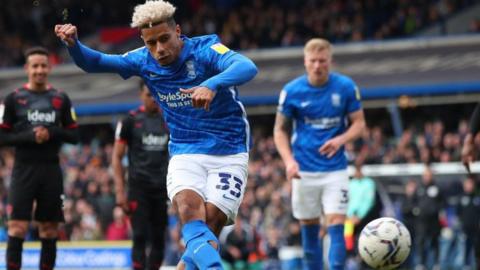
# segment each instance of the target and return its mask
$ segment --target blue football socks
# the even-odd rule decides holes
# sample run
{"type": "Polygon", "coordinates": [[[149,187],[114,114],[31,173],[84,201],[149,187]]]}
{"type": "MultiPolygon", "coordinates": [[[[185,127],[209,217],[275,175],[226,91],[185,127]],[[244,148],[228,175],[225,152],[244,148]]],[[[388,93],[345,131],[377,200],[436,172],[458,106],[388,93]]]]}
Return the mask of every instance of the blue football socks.
{"type": "Polygon", "coordinates": [[[330,265],[329,269],[334,270],[343,270],[344,268],[346,257],[346,249],[344,235],[344,224],[337,224],[328,227],[327,230],[331,240],[330,248],[328,258],[329,256],[329,265],[330,265]]]}
{"type": "Polygon", "coordinates": [[[302,244],[304,252],[303,265],[303,270],[321,270],[323,266],[323,258],[322,247],[320,243],[319,234],[320,225],[316,224],[314,225],[301,225],[302,244]]]}
{"type": "Polygon", "coordinates": [[[184,263],[185,265],[185,270],[198,270],[198,268],[196,266],[190,253],[192,252],[186,248],[185,251],[182,256],[181,259],[184,263]]]}
{"type": "Polygon", "coordinates": [[[212,270],[223,269],[221,263],[221,259],[218,251],[208,242],[213,241],[219,246],[219,242],[215,235],[209,229],[206,223],[200,220],[195,220],[187,223],[183,226],[182,231],[183,238],[186,244],[186,250],[182,259],[188,265],[190,257],[198,269],[211,269],[212,270]]]}

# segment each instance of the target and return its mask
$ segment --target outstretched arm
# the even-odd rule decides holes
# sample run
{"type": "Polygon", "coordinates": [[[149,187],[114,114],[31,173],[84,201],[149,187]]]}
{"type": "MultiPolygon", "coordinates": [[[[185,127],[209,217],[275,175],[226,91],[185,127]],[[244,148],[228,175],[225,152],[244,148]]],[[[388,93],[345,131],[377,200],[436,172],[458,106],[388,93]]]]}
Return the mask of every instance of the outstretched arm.
{"type": "Polygon", "coordinates": [[[208,88],[216,92],[219,88],[244,84],[254,78],[258,71],[256,65],[249,58],[237,53],[227,58],[227,60],[219,64],[219,67],[221,71],[220,73],[212,77],[200,84],[200,85],[208,88]]]}
{"type": "Polygon", "coordinates": [[[55,34],[67,45],[69,53],[72,57],[77,66],[78,66],[87,72],[98,73],[119,73],[123,78],[127,78],[135,74],[136,66],[125,57],[121,55],[116,55],[106,54],[89,48],[81,43],[78,39],[77,29],[76,26],[69,24],[63,25],[55,25],[55,34]]]}
{"type": "Polygon", "coordinates": [[[192,94],[192,106],[196,108],[203,108],[208,111],[209,110],[209,106],[219,89],[223,87],[235,86],[243,84],[254,78],[258,71],[254,63],[249,59],[241,54],[235,53],[226,58],[214,59],[208,59],[215,63],[215,68],[220,72],[201,83],[199,86],[188,89],[181,89],[182,92],[192,94]]]}
{"type": "Polygon", "coordinates": [[[192,94],[192,106],[196,108],[203,108],[208,111],[209,110],[209,106],[215,96],[219,88],[240,85],[250,81],[257,73],[257,68],[251,60],[240,54],[233,54],[225,60],[220,61],[220,63],[217,63],[220,73],[204,81],[198,86],[188,89],[181,89],[182,92],[192,94]]]}

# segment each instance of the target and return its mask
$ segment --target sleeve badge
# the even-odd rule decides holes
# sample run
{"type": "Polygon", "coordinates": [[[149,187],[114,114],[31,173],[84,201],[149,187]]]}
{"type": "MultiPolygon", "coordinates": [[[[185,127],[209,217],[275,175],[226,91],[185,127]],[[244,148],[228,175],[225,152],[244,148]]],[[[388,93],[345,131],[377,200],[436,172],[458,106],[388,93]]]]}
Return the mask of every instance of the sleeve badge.
{"type": "Polygon", "coordinates": [[[215,43],[217,44],[213,44],[210,48],[211,48],[218,53],[222,55],[228,52],[229,50],[230,52],[230,49],[224,45],[220,43],[215,43]]]}

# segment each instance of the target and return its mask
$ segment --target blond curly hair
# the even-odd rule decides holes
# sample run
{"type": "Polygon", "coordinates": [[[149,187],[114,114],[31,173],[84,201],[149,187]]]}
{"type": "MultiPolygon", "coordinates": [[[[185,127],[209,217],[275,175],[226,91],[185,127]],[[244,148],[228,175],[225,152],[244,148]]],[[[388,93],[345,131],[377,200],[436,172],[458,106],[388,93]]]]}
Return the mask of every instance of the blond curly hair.
{"type": "Polygon", "coordinates": [[[176,9],[177,8],[170,3],[162,0],[148,0],[143,4],[138,5],[134,8],[134,12],[132,18],[131,27],[138,28],[147,28],[160,23],[165,22],[172,20],[176,9]]]}

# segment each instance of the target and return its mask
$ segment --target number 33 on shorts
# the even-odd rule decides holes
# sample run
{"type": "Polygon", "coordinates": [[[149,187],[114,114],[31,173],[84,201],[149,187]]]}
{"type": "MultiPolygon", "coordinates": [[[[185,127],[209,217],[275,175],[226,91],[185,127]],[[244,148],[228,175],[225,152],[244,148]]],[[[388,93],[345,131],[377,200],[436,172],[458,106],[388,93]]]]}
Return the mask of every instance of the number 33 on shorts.
{"type": "Polygon", "coordinates": [[[227,224],[233,224],[243,197],[246,186],[246,173],[244,174],[238,172],[234,174],[230,172],[221,171],[210,175],[208,180],[212,182],[208,184],[209,190],[207,200],[211,202],[224,212],[228,217],[227,224]]]}
{"type": "Polygon", "coordinates": [[[242,193],[242,189],[243,181],[237,177],[230,175],[232,174],[226,173],[220,173],[218,174],[220,183],[216,185],[216,188],[220,190],[225,191],[222,197],[228,200],[236,201],[241,197],[242,193]]]}

